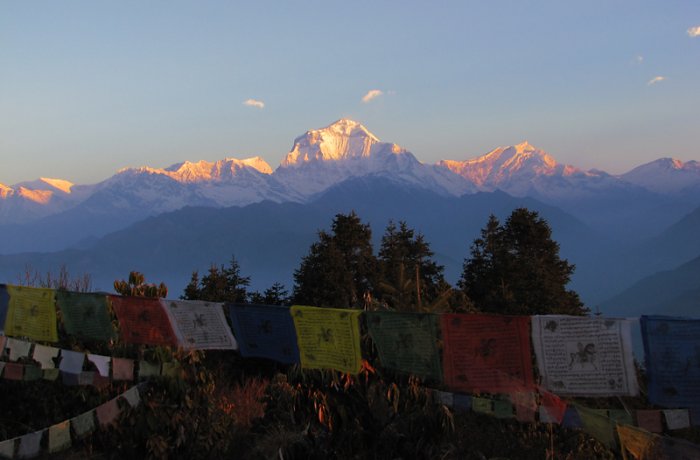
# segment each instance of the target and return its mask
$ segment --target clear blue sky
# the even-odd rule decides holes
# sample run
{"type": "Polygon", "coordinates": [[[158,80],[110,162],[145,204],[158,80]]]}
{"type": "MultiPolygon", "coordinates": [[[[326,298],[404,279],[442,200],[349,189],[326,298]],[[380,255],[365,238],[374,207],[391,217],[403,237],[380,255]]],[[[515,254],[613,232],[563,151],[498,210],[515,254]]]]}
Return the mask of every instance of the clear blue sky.
{"type": "Polygon", "coordinates": [[[260,155],[276,168],[297,135],[347,116],[361,122],[384,141],[397,142],[424,162],[475,157],[499,146],[527,140],[550,153],[560,162],[617,173],[653,159],[670,156],[685,160],[700,159],[700,36],[693,37],[692,28],[700,25],[700,1],[595,0],[582,2],[550,1],[301,1],[297,2],[171,1],[7,1],[0,4],[0,182],[8,185],[45,176],[92,184],[111,176],[119,167],[147,165],[161,168],[180,161],[260,155]],[[366,103],[361,100],[372,89],[383,93],[366,103]],[[264,103],[264,108],[243,104],[250,99],[264,103]]]}

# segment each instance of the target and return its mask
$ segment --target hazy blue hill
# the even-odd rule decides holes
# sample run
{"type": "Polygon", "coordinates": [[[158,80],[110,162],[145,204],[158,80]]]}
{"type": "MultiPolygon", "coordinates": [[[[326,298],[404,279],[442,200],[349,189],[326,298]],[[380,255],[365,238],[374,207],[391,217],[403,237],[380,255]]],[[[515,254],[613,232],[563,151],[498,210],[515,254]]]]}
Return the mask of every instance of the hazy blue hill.
{"type": "Polygon", "coordinates": [[[576,264],[576,254],[587,252],[593,239],[584,225],[560,210],[527,198],[515,198],[501,192],[449,197],[389,181],[381,177],[365,177],[344,182],[330,189],[309,204],[263,202],[242,207],[218,208],[191,207],[149,218],[99,239],[85,248],[48,253],[34,253],[0,256],[0,277],[12,282],[28,263],[40,271],[55,270],[64,262],[72,273],[92,273],[97,288],[110,290],[113,279],[125,277],[133,269],[143,271],[149,280],[166,282],[171,288],[171,295],[180,295],[193,270],[205,271],[211,263],[226,264],[233,253],[240,262],[244,274],[252,277],[255,288],[263,289],[278,280],[291,287],[292,275],[320,229],[327,228],[336,213],[355,210],[363,220],[371,223],[377,245],[389,220],[405,220],[410,226],[423,233],[434,249],[439,262],[445,264],[449,282],[455,282],[471,243],[492,213],[504,219],[514,208],[523,206],[539,211],[552,225],[555,238],[562,244],[562,254],[576,264]]]}
{"type": "Polygon", "coordinates": [[[700,256],[672,270],[658,272],[639,281],[629,288],[607,301],[601,303],[601,310],[607,314],[636,316],[642,314],[657,314],[687,316],[700,316],[700,256]]]}

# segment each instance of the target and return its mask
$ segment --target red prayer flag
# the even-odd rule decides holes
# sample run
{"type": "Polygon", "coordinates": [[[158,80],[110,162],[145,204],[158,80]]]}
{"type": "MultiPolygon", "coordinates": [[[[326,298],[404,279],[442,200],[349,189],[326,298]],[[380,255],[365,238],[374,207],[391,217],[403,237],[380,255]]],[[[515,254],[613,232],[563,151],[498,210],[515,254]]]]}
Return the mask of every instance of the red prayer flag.
{"type": "Polygon", "coordinates": [[[530,347],[530,334],[529,317],[473,314],[442,314],[441,318],[444,343],[444,380],[450,389],[467,392],[510,393],[533,387],[532,361],[530,347]]]}
{"type": "Polygon", "coordinates": [[[120,325],[120,333],[125,343],[134,344],[177,346],[177,340],[168,317],[159,299],[153,298],[109,296],[120,325]]]}
{"type": "Polygon", "coordinates": [[[653,433],[662,433],[663,429],[662,412],[659,410],[636,410],[637,421],[637,425],[641,428],[653,433]]]}
{"type": "Polygon", "coordinates": [[[545,390],[541,390],[541,406],[546,412],[550,419],[561,425],[562,421],[566,412],[567,406],[566,402],[564,401],[556,395],[545,390]]]}

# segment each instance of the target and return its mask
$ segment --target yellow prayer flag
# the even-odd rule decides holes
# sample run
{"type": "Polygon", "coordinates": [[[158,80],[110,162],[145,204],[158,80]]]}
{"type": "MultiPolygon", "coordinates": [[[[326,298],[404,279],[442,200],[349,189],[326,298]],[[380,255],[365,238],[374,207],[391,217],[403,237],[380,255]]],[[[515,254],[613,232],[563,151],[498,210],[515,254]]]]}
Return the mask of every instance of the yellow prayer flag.
{"type": "Polygon", "coordinates": [[[633,459],[640,460],[651,460],[657,458],[659,454],[658,450],[660,446],[658,442],[659,436],[638,428],[626,425],[617,425],[617,431],[621,446],[622,455],[625,460],[629,459],[628,454],[631,454],[633,459]]]}
{"type": "Polygon", "coordinates": [[[8,285],[7,290],[10,296],[5,326],[5,334],[11,336],[22,336],[40,341],[53,342],[58,341],[55,299],[55,291],[51,289],[8,285]]]}
{"type": "Polygon", "coordinates": [[[361,368],[361,352],[360,348],[359,317],[362,311],[356,310],[323,308],[304,306],[292,306],[290,310],[295,326],[302,367],[316,369],[334,369],[348,373],[357,374],[361,368]]]}

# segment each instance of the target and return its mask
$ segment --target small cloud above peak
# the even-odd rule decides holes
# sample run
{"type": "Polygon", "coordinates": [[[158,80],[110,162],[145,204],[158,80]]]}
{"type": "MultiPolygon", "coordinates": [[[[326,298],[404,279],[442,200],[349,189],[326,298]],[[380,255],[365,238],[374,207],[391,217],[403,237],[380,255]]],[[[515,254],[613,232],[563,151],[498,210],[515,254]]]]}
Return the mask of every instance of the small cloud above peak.
{"type": "Polygon", "coordinates": [[[362,97],[362,103],[367,103],[378,97],[383,96],[384,92],[378,89],[373,89],[369,91],[362,97]]]}
{"type": "Polygon", "coordinates": [[[243,104],[250,107],[254,107],[259,109],[263,109],[265,107],[265,103],[262,101],[254,99],[251,98],[244,101],[243,104]]]}
{"type": "Polygon", "coordinates": [[[691,37],[700,37],[700,25],[698,26],[691,27],[687,29],[687,34],[691,37]]]}
{"type": "Polygon", "coordinates": [[[648,85],[650,86],[661,82],[666,80],[666,77],[662,76],[655,76],[655,77],[648,81],[647,84],[648,85]]]}

